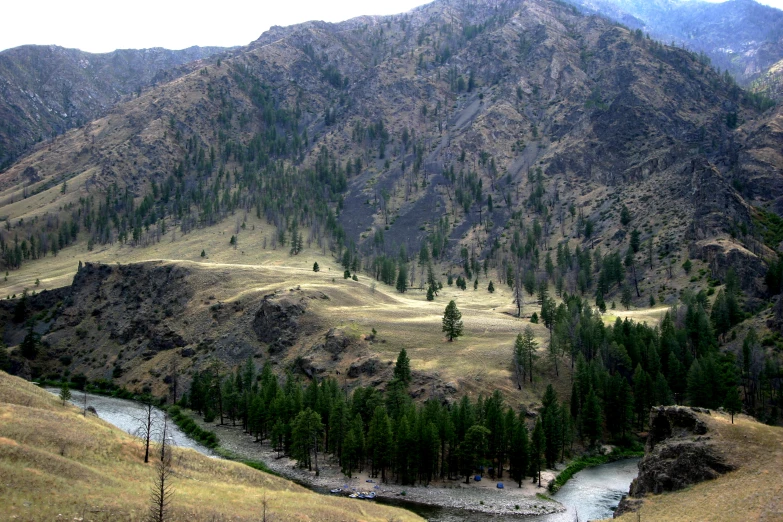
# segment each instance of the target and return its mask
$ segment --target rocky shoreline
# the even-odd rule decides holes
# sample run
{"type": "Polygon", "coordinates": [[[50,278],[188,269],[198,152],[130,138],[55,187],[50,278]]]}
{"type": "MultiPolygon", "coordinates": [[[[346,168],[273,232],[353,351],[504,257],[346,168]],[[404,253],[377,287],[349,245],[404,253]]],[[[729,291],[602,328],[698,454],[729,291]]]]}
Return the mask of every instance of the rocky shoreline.
{"type": "MultiPolygon", "coordinates": [[[[374,491],[379,499],[397,502],[411,502],[433,507],[459,509],[495,515],[514,516],[548,515],[565,511],[564,507],[557,502],[536,496],[537,493],[546,494],[546,487],[539,488],[526,479],[521,489],[506,476],[501,481],[505,484],[505,489],[498,489],[495,481],[488,479],[478,483],[465,484],[464,479],[434,483],[428,486],[402,486],[390,483],[384,484],[378,479],[371,479],[367,473],[358,473],[349,479],[340,471],[339,466],[326,456],[323,462],[319,456],[320,472],[317,477],[314,471],[298,468],[293,460],[286,457],[278,458],[277,454],[268,443],[257,443],[239,427],[206,423],[195,415],[194,420],[201,426],[216,433],[220,440],[221,447],[241,458],[263,462],[268,468],[282,476],[312,489],[325,493],[332,489],[341,488],[345,496],[355,491],[374,491]]],[[[542,475],[542,483],[547,483],[554,473],[549,472],[546,476],[542,475]]]]}

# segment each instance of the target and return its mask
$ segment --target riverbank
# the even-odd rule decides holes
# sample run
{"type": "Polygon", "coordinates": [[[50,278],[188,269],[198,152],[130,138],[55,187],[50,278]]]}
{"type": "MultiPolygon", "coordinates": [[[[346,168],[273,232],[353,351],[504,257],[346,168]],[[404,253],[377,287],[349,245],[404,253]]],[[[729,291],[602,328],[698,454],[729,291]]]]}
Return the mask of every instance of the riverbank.
{"type": "MultiPolygon", "coordinates": [[[[275,473],[298,483],[322,492],[338,488],[346,495],[356,491],[374,491],[379,499],[394,502],[411,502],[436,507],[462,509],[486,514],[510,516],[531,516],[558,513],[566,510],[561,504],[539,496],[547,493],[546,488],[533,485],[530,478],[524,480],[521,489],[506,474],[502,480],[492,480],[486,478],[480,482],[463,483],[465,479],[434,482],[427,486],[402,486],[390,483],[384,484],[378,479],[370,479],[368,472],[358,473],[349,479],[340,470],[340,466],[325,454],[322,462],[319,454],[320,474],[297,467],[296,462],[285,456],[279,458],[268,442],[263,444],[254,442],[254,438],[244,433],[241,427],[223,426],[205,422],[197,416],[192,416],[195,422],[203,428],[214,432],[220,441],[220,446],[239,460],[259,461],[275,473]],[[497,489],[497,482],[503,482],[504,489],[497,489]]],[[[555,477],[553,471],[542,472],[542,484],[546,484],[555,477]]]]}

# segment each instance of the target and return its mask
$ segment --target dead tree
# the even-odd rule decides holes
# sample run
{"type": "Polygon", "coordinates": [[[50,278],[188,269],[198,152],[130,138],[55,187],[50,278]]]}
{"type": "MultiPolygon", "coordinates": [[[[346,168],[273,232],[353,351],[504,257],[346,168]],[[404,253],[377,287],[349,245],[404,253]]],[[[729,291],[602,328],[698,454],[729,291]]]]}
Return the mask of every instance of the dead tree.
{"type": "Polygon", "coordinates": [[[145,448],[144,462],[149,463],[150,444],[155,428],[155,419],[152,398],[148,396],[143,396],[142,401],[143,407],[139,416],[134,419],[138,422],[138,427],[134,434],[143,441],[145,448]]]}
{"type": "Polygon", "coordinates": [[[168,520],[169,510],[174,491],[171,484],[172,474],[172,464],[171,449],[169,448],[167,439],[169,435],[167,427],[168,421],[167,416],[164,415],[159,446],[159,458],[156,462],[155,467],[155,471],[150,499],[150,511],[147,520],[150,522],[163,522],[168,520]]]}

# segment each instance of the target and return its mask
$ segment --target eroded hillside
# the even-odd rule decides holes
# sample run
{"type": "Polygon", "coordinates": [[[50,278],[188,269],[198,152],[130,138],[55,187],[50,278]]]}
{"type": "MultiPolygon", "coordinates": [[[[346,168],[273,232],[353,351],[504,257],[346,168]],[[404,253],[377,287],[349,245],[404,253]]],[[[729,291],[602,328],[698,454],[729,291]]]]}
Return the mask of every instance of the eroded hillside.
{"type": "Polygon", "coordinates": [[[78,127],[106,113],[110,108],[153,84],[164,83],[198,68],[200,60],[220,52],[224,49],[209,47],[194,47],[176,52],[158,48],[139,50],[120,50],[103,54],[95,54],[53,46],[23,46],[0,52],[0,120],[0,169],[5,168],[35,144],[61,134],[71,128],[78,127]]]}

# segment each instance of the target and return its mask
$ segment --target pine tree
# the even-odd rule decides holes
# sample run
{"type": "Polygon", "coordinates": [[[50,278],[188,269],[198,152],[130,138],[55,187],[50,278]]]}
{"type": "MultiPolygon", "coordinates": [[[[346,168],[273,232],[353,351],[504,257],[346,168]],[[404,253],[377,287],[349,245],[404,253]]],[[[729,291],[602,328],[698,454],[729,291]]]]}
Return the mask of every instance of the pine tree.
{"type": "Polygon", "coordinates": [[[600,401],[593,389],[591,388],[585,401],[582,423],[583,433],[591,446],[594,446],[601,436],[603,423],[600,401]]]}
{"type": "Polygon", "coordinates": [[[368,436],[368,448],[370,448],[370,455],[375,475],[380,471],[383,483],[387,481],[386,470],[390,466],[393,448],[393,438],[390,421],[386,411],[382,406],[375,407],[375,410],[370,425],[368,436]]]}
{"type": "Polygon", "coordinates": [[[72,396],[67,382],[63,382],[62,386],[61,387],[59,397],[62,402],[63,406],[65,406],[65,403],[70,400],[72,396]]]}
{"type": "Polygon", "coordinates": [[[412,378],[410,364],[410,359],[408,358],[406,350],[403,348],[399,353],[393,372],[393,377],[407,386],[411,381],[412,378]]]}
{"type": "Polygon", "coordinates": [[[488,287],[488,292],[490,293],[494,293],[495,289],[495,288],[492,281],[490,281],[488,287]]]}
{"type": "Polygon", "coordinates": [[[442,331],[446,333],[449,342],[463,334],[463,323],[461,320],[462,314],[458,309],[455,302],[452,299],[446,307],[442,321],[442,331]]]}
{"type": "Polygon", "coordinates": [[[515,419],[513,427],[509,452],[510,473],[512,478],[518,485],[521,489],[526,472],[529,467],[529,458],[530,446],[528,429],[525,424],[525,418],[524,413],[520,413],[519,417],[515,419]]]}
{"type": "Polygon", "coordinates": [[[516,338],[514,346],[514,364],[517,381],[518,389],[522,390],[522,385],[526,380],[528,368],[527,365],[527,361],[528,361],[525,342],[522,333],[519,333],[516,338]]]}
{"type": "Polygon", "coordinates": [[[396,290],[401,293],[406,292],[408,283],[408,273],[406,265],[402,264],[399,269],[399,270],[396,282],[396,290]]]}
{"type": "Polygon", "coordinates": [[[320,270],[319,264],[316,262],[314,262],[313,269],[314,272],[319,272],[320,270]]]}
{"type": "Polygon", "coordinates": [[[526,359],[530,384],[533,382],[533,365],[534,361],[537,357],[536,352],[537,344],[531,327],[529,325],[525,327],[522,336],[523,352],[526,359]]]}
{"type": "Polygon", "coordinates": [[[22,356],[30,360],[36,359],[38,352],[38,337],[34,330],[34,326],[33,321],[30,321],[27,334],[20,345],[20,352],[22,356]]]}
{"type": "Polygon", "coordinates": [[[630,288],[626,285],[622,285],[621,298],[621,304],[626,308],[624,309],[629,310],[631,305],[632,300],[632,296],[630,288]]]}
{"type": "Polygon", "coordinates": [[[476,424],[470,427],[467,431],[464,439],[460,446],[460,453],[463,461],[462,472],[466,477],[466,483],[469,483],[470,476],[477,465],[481,465],[484,456],[488,448],[488,439],[490,435],[490,431],[484,426],[476,424]]]}
{"type": "Polygon", "coordinates": [[[0,340],[0,371],[8,372],[10,369],[10,359],[8,355],[7,349],[4,343],[0,340]]]}
{"type": "Polygon", "coordinates": [[[556,393],[551,384],[549,384],[542,398],[542,407],[540,412],[546,440],[545,451],[545,459],[548,467],[553,468],[561,448],[560,440],[561,432],[559,407],[556,393]]]}
{"type": "Polygon", "coordinates": [[[534,481],[537,479],[539,488],[541,486],[541,474],[542,468],[545,462],[546,437],[540,416],[538,417],[533,431],[531,444],[530,447],[530,468],[534,481]]]}
{"type": "Polygon", "coordinates": [[[687,375],[687,391],[689,403],[694,406],[706,406],[709,401],[709,395],[708,384],[705,380],[701,365],[697,358],[692,363],[687,375]]]}
{"type": "Polygon", "coordinates": [[[742,406],[738,388],[735,386],[729,386],[726,396],[724,400],[724,407],[731,416],[731,421],[733,425],[733,423],[735,414],[741,412],[742,406]]]}

